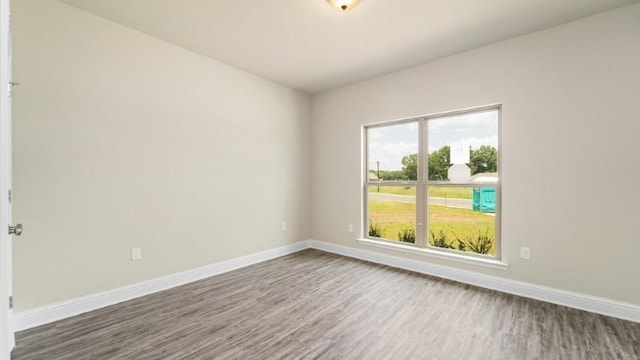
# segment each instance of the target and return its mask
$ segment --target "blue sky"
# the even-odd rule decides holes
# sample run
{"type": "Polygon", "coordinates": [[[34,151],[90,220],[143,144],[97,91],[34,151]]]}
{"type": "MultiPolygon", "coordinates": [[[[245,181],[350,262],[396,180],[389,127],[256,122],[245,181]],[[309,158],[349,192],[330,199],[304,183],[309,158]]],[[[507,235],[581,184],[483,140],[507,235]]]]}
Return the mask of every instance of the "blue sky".
{"type": "MultiPolygon", "coordinates": [[[[483,145],[498,147],[498,112],[495,108],[485,111],[435,118],[428,121],[428,144],[430,153],[446,145],[464,145],[476,149],[483,145]]],[[[368,154],[369,169],[376,170],[376,161],[380,161],[380,170],[401,170],[402,166],[401,161],[403,156],[418,152],[418,122],[410,122],[391,126],[370,128],[368,132],[369,156],[368,154]]]]}

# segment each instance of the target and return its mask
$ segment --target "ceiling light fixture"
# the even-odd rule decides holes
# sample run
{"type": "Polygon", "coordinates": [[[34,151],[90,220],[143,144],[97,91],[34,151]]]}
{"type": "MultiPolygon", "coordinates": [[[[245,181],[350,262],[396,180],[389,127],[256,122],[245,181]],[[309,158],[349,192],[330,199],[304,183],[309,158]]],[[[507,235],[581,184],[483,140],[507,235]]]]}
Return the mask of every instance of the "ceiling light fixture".
{"type": "Polygon", "coordinates": [[[339,11],[344,12],[348,11],[355,7],[357,4],[359,0],[327,0],[331,5],[339,11]]]}

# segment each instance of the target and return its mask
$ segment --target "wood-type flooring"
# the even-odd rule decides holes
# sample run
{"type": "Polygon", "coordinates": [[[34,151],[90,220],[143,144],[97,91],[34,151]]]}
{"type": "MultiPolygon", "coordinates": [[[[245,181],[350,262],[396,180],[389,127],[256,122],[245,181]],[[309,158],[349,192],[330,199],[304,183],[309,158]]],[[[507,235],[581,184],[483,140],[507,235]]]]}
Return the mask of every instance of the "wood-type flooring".
{"type": "Polygon", "coordinates": [[[315,250],[306,250],[296,253],[18,333],[12,360],[64,360],[293,359],[476,359],[480,360],[571,359],[640,359],[640,324],[511,295],[315,250]]]}

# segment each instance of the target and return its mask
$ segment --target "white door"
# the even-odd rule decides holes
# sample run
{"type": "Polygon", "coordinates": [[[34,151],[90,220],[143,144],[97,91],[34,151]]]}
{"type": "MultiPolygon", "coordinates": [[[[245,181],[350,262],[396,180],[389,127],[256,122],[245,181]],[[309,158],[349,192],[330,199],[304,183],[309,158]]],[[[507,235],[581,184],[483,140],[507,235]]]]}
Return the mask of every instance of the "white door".
{"type": "MultiPolygon", "coordinates": [[[[9,359],[11,350],[15,344],[12,321],[12,312],[9,299],[12,294],[12,237],[9,233],[11,222],[11,158],[11,99],[13,83],[11,77],[10,6],[10,0],[0,0],[0,359],[9,359]]],[[[17,228],[12,228],[13,232],[17,228]]]]}

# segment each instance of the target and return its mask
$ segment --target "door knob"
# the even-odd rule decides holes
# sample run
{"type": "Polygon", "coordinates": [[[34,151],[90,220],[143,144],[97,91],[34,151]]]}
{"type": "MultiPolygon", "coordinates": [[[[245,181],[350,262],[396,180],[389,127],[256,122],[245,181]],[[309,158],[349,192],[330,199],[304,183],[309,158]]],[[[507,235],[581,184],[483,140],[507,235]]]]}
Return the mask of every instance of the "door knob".
{"type": "Polygon", "coordinates": [[[9,230],[8,232],[10,235],[15,234],[16,236],[20,236],[22,233],[23,229],[23,225],[21,224],[17,224],[14,226],[9,226],[9,230]]]}

